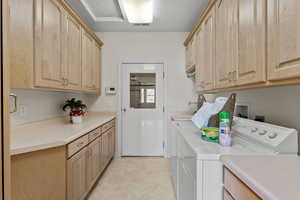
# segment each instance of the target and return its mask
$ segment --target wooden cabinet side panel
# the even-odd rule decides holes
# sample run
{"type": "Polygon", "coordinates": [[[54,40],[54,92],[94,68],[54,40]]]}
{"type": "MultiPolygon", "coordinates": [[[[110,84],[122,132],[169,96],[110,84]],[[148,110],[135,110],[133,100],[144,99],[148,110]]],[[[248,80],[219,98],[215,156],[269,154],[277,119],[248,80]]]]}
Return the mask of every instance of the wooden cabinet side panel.
{"type": "Polygon", "coordinates": [[[10,133],[11,128],[10,119],[9,100],[10,84],[9,82],[11,70],[10,69],[10,64],[11,60],[10,57],[10,53],[11,41],[9,28],[10,20],[10,1],[6,0],[2,0],[2,8],[1,13],[2,27],[3,31],[0,35],[2,42],[2,47],[3,47],[0,51],[1,56],[0,60],[1,68],[2,68],[0,73],[2,82],[0,84],[1,88],[0,91],[2,94],[1,106],[2,105],[4,109],[0,109],[2,114],[0,118],[1,120],[0,126],[1,130],[2,138],[1,143],[2,141],[1,150],[2,156],[1,160],[2,164],[1,171],[2,187],[1,192],[4,200],[11,200],[11,160],[10,151],[11,153],[10,144],[10,133]]]}
{"type": "Polygon", "coordinates": [[[51,149],[33,152],[14,156],[12,156],[11,168],[12,188],[12,200],[30,200],[53,199],[62,200],[66,199],[66,147],[60,147],[51,149]]]}

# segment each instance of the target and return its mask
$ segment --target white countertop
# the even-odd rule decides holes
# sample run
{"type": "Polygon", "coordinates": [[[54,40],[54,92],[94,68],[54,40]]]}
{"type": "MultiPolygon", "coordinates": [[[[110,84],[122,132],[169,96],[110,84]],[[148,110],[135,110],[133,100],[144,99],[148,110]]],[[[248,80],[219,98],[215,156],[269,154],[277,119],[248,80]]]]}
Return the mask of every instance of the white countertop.
{"type": "Polygon", "coordinates": [[[230,170],[246,184],[256,193],[264,200],[300,200],[300,157],[296,156],[222,156],[221,160],[228,169],[230,170]]]}
{"type": "Polygon", "coordinates": [[[93,112],[89,112],[81,124],[72,124],[68,121],[66,117],[60,117],[47,120],[30,123],[19,126],[13,128],[11,132],[11,155],[15,155],[54,147],[62,146],[74,140],[116,117],[116,113],[93,112]]]}

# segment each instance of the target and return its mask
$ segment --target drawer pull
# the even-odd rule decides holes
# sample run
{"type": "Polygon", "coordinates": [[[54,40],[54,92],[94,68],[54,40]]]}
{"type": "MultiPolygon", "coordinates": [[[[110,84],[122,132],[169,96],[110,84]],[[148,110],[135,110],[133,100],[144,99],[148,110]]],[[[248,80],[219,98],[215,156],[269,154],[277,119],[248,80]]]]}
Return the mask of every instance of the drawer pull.
{"type": "Polygon", "coordinates": [[[97,132],[92,135],[95,136],[96,136],[100,133],[97,132]]]}
{"type": "Polygon", "coordinates": [[[81,143],[77,144],[77,147],[81,147],[84,143],[85,142],[79,142],[81,143]]]}

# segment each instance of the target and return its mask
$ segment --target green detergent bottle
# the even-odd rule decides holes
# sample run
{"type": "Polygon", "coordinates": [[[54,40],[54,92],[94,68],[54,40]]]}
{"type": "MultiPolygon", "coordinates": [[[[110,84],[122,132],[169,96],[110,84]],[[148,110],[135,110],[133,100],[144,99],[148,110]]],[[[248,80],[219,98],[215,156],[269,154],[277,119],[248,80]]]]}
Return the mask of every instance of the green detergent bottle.
{"type": "Polygon", "coordinates": [[[230,146],[232,145],[231,136],[231,129],[230,131],[231,124],[230,120],[231,118],[231,114],[228,112],[223,112],[219,114],[220,121],[219,130],[219,141],[220,145],[225,146],[230,146]]]}

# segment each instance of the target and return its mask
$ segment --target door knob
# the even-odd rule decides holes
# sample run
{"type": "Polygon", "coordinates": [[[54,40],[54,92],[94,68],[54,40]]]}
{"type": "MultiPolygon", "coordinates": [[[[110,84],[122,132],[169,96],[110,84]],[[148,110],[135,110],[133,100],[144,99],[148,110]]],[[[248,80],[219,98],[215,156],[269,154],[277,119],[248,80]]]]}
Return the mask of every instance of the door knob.
{"type": "Polygon", "coordinates": [[[126,108],[123,108],[122,111],[125,112],[126,112],[126,108]]]}

